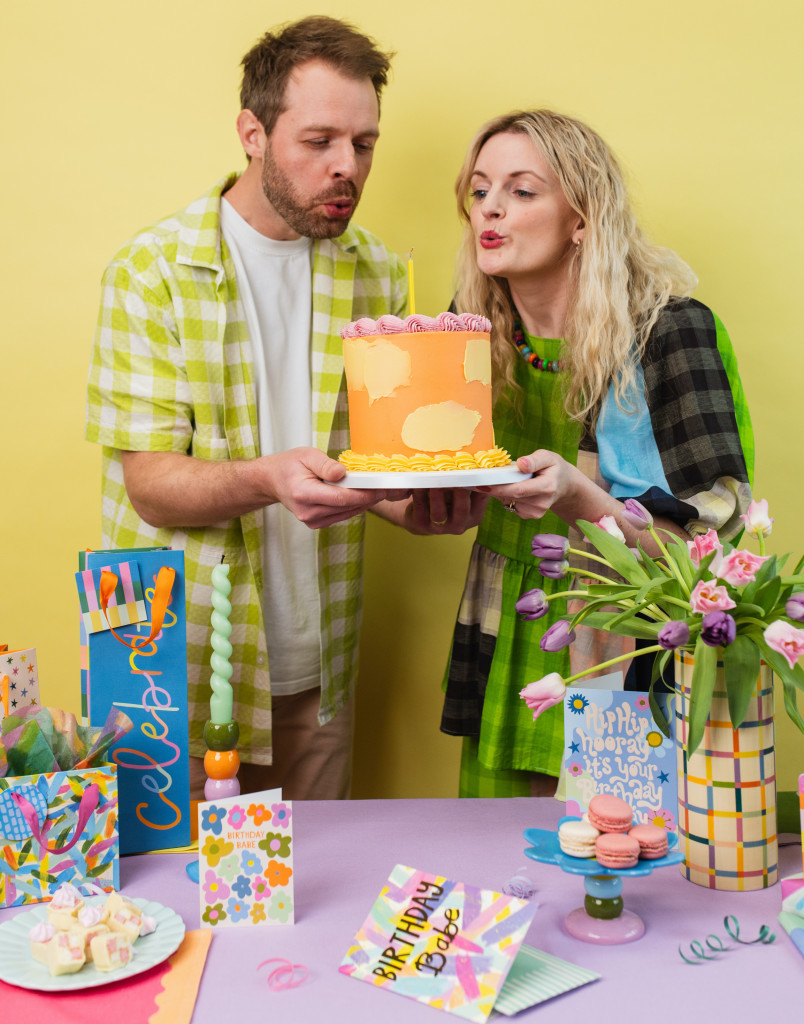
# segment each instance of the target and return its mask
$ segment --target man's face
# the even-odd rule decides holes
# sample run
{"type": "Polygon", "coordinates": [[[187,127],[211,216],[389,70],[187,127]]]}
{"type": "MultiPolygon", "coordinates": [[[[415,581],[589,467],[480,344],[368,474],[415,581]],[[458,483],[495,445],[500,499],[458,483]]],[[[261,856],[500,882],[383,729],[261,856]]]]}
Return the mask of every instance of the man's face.
{"type": "Polygon", "coordinates": [[[263,153],[262,188],[269,203],[291,229],[292,237],[330,238],[343,234],[357,205],[372,163],[374,146],[379,134],[377,97],[370,79],[355,80],[344,76],[331,66],[317,60],[300,66],[291,75],[285,93],[285,107],[266,142],[263,153]]]}

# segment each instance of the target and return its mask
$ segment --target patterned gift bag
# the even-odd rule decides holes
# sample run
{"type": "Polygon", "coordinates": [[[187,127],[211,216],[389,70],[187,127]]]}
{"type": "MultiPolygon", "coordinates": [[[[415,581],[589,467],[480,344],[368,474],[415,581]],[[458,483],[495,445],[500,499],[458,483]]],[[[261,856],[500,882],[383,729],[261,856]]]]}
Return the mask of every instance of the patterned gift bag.
{"type": "Polygon", "coordinates": [[[102,764],[95,767],[23,776],[0,778],[0,907],[18,906],[50,899],[63,881],[79,886],[90,882],[107,891],[119,889],[118,785],[116,765],[102,764]]]}

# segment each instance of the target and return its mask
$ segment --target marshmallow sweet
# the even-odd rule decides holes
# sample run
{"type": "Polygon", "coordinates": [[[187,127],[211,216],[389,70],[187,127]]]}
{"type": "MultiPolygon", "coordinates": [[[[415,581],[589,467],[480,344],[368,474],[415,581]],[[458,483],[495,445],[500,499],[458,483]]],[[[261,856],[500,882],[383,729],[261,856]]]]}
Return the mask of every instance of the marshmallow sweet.
{"type": "Polygon", "coordinates": [[[134,955],[132,945],[128,938],[122,934],[107,933],[95,936],[90,943],[92,958],[96,968],[101,971],[109,971],[119,969],[129,963],[134,955]]]}

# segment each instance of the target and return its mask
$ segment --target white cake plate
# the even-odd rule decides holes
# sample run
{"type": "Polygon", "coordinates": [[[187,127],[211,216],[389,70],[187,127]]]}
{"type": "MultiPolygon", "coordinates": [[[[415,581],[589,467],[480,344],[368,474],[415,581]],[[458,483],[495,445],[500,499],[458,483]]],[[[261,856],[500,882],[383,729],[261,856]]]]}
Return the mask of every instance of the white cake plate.
{"type": "Polygon", "coordinates": [[[507,484],[523,481],[531,478],[532,474],[519,471],[514,462],[510,466],[483,469],[439,471],[379,472],[348,471],[343,479],[336,481],[332,485],[354,489],[373,489],[396,490],[441,488],[471,488],[479,486],[507,484]]]}

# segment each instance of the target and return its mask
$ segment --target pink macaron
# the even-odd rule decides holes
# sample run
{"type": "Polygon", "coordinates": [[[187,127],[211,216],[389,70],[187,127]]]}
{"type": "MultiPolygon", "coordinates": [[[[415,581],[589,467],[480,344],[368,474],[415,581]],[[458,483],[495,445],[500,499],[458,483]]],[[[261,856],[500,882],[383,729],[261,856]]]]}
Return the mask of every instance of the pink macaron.
{"type": "Polygon", "coordinates": [[[588,820],[593,826],[602,832],[608,832],[627,833],[631,827],[633,820],[633,811],[627,802],[610,794],[598,794],[591,799],[587,813],[588,820]]]}
{"type": "Polygon", "coordinates": [[[601,866],[616,869],[623,869],[634,867],[637,863],[639,858],[640,846],[638,841],[629,835],[618,833],[602,833],[596,841],[596,859],[601,866]]]}
{"type": "Polygon", "coordinates": [[[639,857],[643,859],[657,859],[666,855],[668,850],[668,835],[666,830],[657,826],[648,824],[639,824],[630,829],[628,835],[638,841],[640,849],[639,857]]]}

